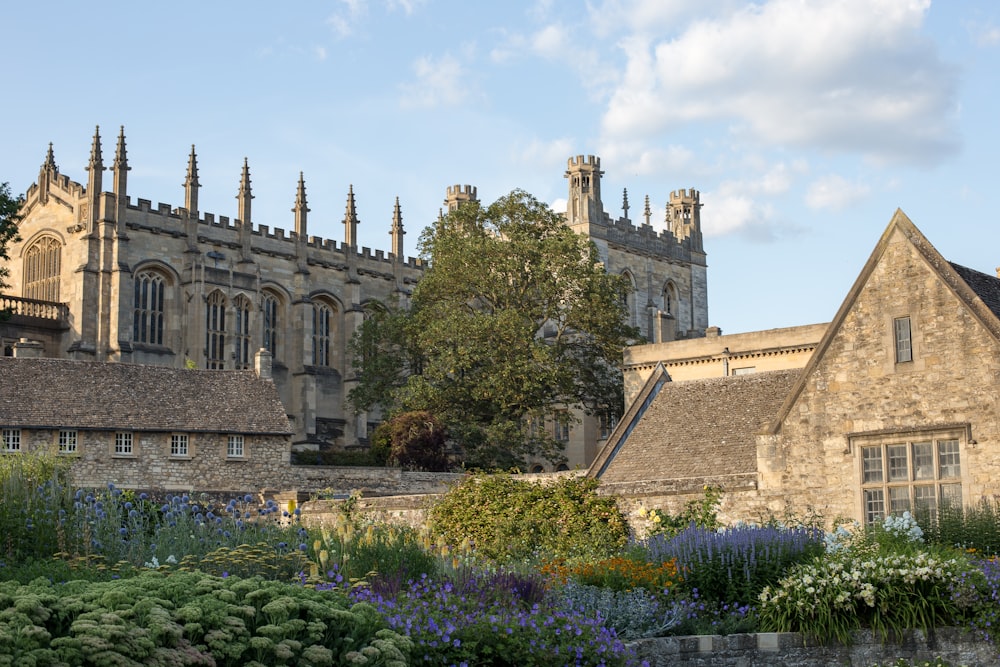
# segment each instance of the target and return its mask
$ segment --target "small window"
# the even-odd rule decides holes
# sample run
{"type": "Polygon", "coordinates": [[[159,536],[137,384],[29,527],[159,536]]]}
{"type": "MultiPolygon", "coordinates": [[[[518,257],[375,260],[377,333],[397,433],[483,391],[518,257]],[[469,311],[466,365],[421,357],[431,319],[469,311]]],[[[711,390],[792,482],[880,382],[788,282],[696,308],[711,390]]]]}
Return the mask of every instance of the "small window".
{"type": "Polygon", "coordinates": [[[227,452],[227,458],[242,458],[244,455],[244,436],[240,435],[228,435],[227,452]]]}
{"type": "Polygon", "coordinates": [[[21,429],[5,428],[2,431],[2,437],[3,451],[7,453],[16,453],[21,451],[21,429]]]}
{"type": "Polygon", "coordinates": [[[171,446],[170,455],[176,457],[185,457],[189,455],[188,438],[188,434],[171,434],[171,446]]]}
{"type": "Polygon", "coordinates": [[[743,375],[752,374],[756,372],[756,368],[752,366],[750,367],[741,367],[732,369],[732,375],[735,376],[743,375]]]}
{"type": "Polygon", "coordinates": [[[604,412],[599,415],[599,439],[605,439],[609,438],[617,423],[617,417],[609,412],[604,412]]]}
{"type": "Polygon", "coordinates": [[[58,454],[73,454],[77,453],[77,446],[78,442],[77,435],[77,431],[73,430],[60,430],[58,436],[58,454]]]}
{"type": "Polygon", "coordinates": [[[894,319],[895,349],[895,353],[896,363],[912,362],[911,322],[909,317],[903,317],[894,319]]]}
{"type": "Polygon", "coordinates": [[[133,454],[133,434],[130,432],[118,432],[115,436],[115,448],[114,453],[117,455],[129,456],[133,454]]]}
{"type": "Polygon", "coordinates": [[[554,425],[554,436],[556,441],[561,442],[567,442],[570,438],[570,427],[566,414],[557,415],[554,425]]]}

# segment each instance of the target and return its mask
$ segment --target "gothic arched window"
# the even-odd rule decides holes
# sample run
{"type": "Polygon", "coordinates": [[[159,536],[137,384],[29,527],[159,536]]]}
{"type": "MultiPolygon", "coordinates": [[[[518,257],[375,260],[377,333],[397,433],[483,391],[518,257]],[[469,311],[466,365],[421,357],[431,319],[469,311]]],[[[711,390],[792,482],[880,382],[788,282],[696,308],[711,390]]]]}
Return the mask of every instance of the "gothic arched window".
{"type": "Polygon", "coordinates": [[[155,345],[163,345],[164,331],[165,299],[164,295],[166,282],[163,276],[153,271],[144,271],[137,274],[134,279],[133,341],[155,345]]]}
{"type": "Polygon", "coordinates": [[[251,367],[251,342],[252,338],[250,329],[251,303],[249,299],[243,295],[238,295],[234,301],[235,319],[235,328],[234,335],[236,348],[235,353],[235,369],[246,369],[251,367]]]}
{"type": "Polygon", "coordinates": [[[331,366],[331,340],[333,309],[327,302],[317,301],[313,307],[312,330],[312,357],[314,366],[331,366]]]}
{"type": "Polygon", "coordinates": [[[45,236],[38,239],[27,248],[24,254],[23,269],[23,294],[25,298],[56,302],[59,301],[61,262],[61,244],[55,237],[45,236]]]}
{"type": "Polygon", "coordinates": [[[663,291],[663,311],[668,314],[672,315],[676,315],[677,303],[677,293],[675,285],[671,282],[668,282],[663,291]]]}
{"type": "Polygon", "coordinates": [[[279,355],[277,349],[279,340],[280,314],[279,316],[280,302],[277,296],[269,292],[265,292],[262,300],[263,328],[263,339],[262,344],[264,348],[269,351],[274,359],[278,359],[279,355]]]}
{"type": "Polygon", "coordinates": [[[206,369],[225,369],[226,331],[225,315],[226,307],[226,299],[220,291],[214,291],[208,297],[206,303],[206,369]]]}

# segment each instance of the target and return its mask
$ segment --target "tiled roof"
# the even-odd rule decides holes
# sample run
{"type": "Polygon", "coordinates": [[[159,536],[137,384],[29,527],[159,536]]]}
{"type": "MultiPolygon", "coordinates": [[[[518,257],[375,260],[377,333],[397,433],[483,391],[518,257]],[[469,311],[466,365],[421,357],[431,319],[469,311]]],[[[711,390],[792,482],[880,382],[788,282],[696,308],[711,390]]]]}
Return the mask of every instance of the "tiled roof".
{"type": "Polygon", "coordinates": [[[666,383],[601,476],[602,483],[614,483],[751,473],[756,471],[756,434],[775,416],[801,371],[796,369],[718,378],[666,383]]]}
{"type": "Polygon", "coordinates": [[[0,425],[25,428],[66,428],[111,430],[177,431],[247,434],[291,434],[286,412],[272,382],[259,379],[254,371],[210,371],[179,369],[147,365],[77,361],[45,358],[20,358],[0,357],[0,425]]]}
{"type": "Polygon", "coordinates": [[[1000,317],[1000,279],[994,276],[971,269],[954,263],[950,263],[952,267],[958,274],[980,298],[994,314],[1000,317]]]}

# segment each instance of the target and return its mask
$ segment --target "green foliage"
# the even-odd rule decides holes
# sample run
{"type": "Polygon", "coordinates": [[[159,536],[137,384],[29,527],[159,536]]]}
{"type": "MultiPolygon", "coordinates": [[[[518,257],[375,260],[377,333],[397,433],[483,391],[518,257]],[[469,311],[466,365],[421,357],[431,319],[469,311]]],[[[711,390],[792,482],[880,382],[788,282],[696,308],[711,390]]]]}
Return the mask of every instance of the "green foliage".
{"type": "Polygon", "coordinates": [[[452,438],[462,447],[467,467],[495,468],[524,467],[530,455],[561,462],[561,445],[551,436],[530,437],[526,425],[528,417],[552,420],[558,409],[553,399],[592,410],[621,409],[622,383],[619,366],[622,348],[638,334],[625,324],[622,296],[629,287],[623,278],[606,274],[593,244],[564,225],[559,215],[524,191],[515,191],[487,207],[472,201],[451,212],[423,236],[420,248],[430,267],[414,290],[409,310],[391,308],[370,315],[351,344],[361,381],[348,397],[358,411],[380,407],[387,415],[424,409],[442,420],[452,438]]]}
{"type": "Polygon", "coordinates": [[[650,521],[649,535],[662,535],[667,538],[672,537],[691,526],[709,529],[719,528],[722,524],[718,521],[717,514],[723,491],[718,487],[704,486],[704,496],[700,499],[689,501],[681,512],[674,514],[670,514],[659,509],[641,510],[639,514],[650,521]]]}
{"type": "Polygon", "coordinates": [[[397,465],[404,468],[436,472],[447,471],[449,467],[448,457],[445,452],[446,434],[444,427],[436,417],[427,411],[414,411],[399,414],[379,426],[377,430],[383,429],[380,436],[387,436],[389,449],[387,461],[390,465],[397,465]]]}
{"type": "Polygon", "coordinates": [[[156,571],[128,579],[97,583],[75,582],[59,587],[38,579],[27,586],[8,582],[0,585],[0,664],[33,664],[272,665],[289,664],[325,666],[359,664],[357,655],[369,656],[368,664],[404,667],[412,644],[409,639],[386,629],[383,618],[368,604],[352,604],[340,591],[321,591],[256,579],[217,578],[198,573],[176,573],[166,576],[156,571]]]}
{"type": "Polygon", "coordinates": [[[959,547],[984,556],[993,556],[1000,555],[1000,499],[983,497],[978,504],[963,508],[960,504],[956,506],[945,504],[933,515],[928,512],[917,511],[917,519],[924,531],[926,542],[959,547]]]}
{"type": "Polygon", "coordinates": [[[369,449],[345,450],[313,450],[295,451],[291,453],[291,464],[296,465],[347,466],[382,467],[386,465],[386,460],[384,455],[377,452],[373,447],[369,449]]]}
{"type": "Polygon", "coordinates": [[[926,630],[943,625],[958,624],[972,613],[977,589],[983,585],[983,574],[961,554],[951,549],[928,548],[924,550],[881,548],[878,541],[865,539],[856,548],[852,545],[832,551],[810,562],[792,567],[776,586],[765,588],[760,597],[759,621],[762,631],[799,632],[825,642],[850,643],[852,632],[865,626],[884,638],[915,628],[926,630]]]}
{"type": "Polygon", "coordinates": [[[473,475],[454,487],[430,510],[429,525],[432,532],[451,545],[457,545],[467,538],[472,541],[477,557],[500,562],[509,562],[543,558],[604,557],[614,554],[624,546],[628,533],[627,524],[614,499],[596,495],[598,482],[592,478],[568,477],[544,484],[525,481],[507,474],[473,475]]]}
{"type": "Polygon", "coordinates": [[[21,218],[19,211],[24,198],[12,196],[8,182],[0,183],[0,291],[8,286],[5,281],[9,274],[9,269],[2,265],[4,261],[9,260],[8,247],[10,243],[20,240],[18,234],[18,224],[21,218]]]}
{"type": "Polygon", "coordinates": [[[0,504],[0,561],[10,565],[46,558],[63,549],[68,536],[59,526],[60,511],[64,512],[73,505],[67,481],[70,461],[53,455],[21,454],[23,455],[0,457],[0,493],[3,500],[0,504]]]}

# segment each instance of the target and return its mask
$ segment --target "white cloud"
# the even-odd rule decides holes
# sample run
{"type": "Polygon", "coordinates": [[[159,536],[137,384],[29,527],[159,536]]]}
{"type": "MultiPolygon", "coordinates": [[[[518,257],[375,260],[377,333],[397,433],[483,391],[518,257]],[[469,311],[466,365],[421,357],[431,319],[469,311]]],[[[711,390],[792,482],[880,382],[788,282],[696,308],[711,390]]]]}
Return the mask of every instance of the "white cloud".
{"type": "Polygon", "coordinates": [[[413,65],[416,80],[401,86],[402,95],[400,102],[403,108],[432,108],[458,105],[468,97],[465,68],[455,57],[446,54],[436,58],[426,56],[419,58],[413,65]]]}
{"type": "Polygon", "coordinates": [[[342,39],[352,35],[358,22],[367,14],[367,0],[340,0],[341,7],[327,18],[326,22],[331,28],[335,36],[342,39]]]}
{"type": "MultiPolygon", "coordinates": [[[[724,13],[693,19],[675,34],[653,38],[648,31],[635,29],[619,42],[626,59],[623,77],[610,99],[602,122],[606,142],[629,141],[649,143],[665,133],[696,123],[726,123],[730,132],[753,142],[851,153],[875,160],[937,162],[958,148],[953,122],[957,85],[956,70],[940,61],[933,45],[920,32],[930,0],[848,0],[832,3],[819,0],[772,0],[724,13]]],[[[649,3],[632,3],[648,10],[649,3]]]]}
{"type": "Polygon", "coordinates": [[[1000,44],[1000,28],[991,22],[987,22],[982,24],[976,23],[971,23],[967,24],[966,28],[973,42],[982,47],[991,47],[1000,44]]]}
{"type": "Polygon", "coordinates": [[[417,8],[424,4],[424,0],[387,0],[386,4],[388,11],[394,11],[398,9],[402,10],[408,16],[413,14],[417,8]]]}
{"type": "Polygon", "coordinates": [[[805,198],[806,204],[813,209],[822,209],[841,210],[868,196],[871,191],[871,187],[864,183],[852,182],[835,173],[816,180],[808,186],[805,198]]]}
{"type": "Polygon", "coordinates": [[[568,138],[561,138],[549,141],[533,140],[529,144],[515,152],[515,158],[517,162],[534,166],[540,166],[544,167],[560,165],[564,165],[567,158],[572,155],[576,145],[574,141],[568,138]]]}

